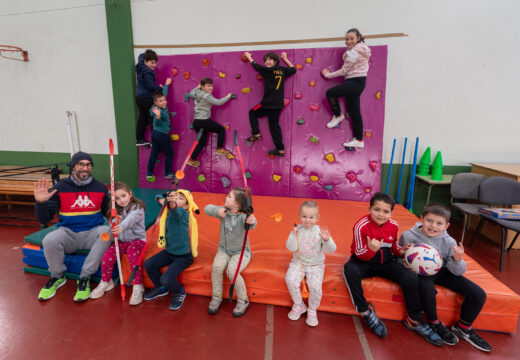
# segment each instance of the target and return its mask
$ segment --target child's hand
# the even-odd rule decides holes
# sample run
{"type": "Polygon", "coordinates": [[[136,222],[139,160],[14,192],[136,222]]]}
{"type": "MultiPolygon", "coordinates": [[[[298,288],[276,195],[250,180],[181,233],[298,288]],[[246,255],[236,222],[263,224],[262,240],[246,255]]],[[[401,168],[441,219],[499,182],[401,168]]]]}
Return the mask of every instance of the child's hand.
{"type": "Polygon", "coordinates": [[[217,214],[220,218],[225,218],[227,210],[226,208],[222,207],[218,209],[217,214]]]}
{"type": "Polygon", "coordinates": [[[321,73],[325,78],[327,75],[328,74],[331,72],[327,69],[322,69],[321,73]]]}
{"type": "Polygon", "coordinates": [[[402,247],[401,248],[399,251],[400,256],[404,256],[404,255],[406,252],[412,245],[411,243],[408,244],[402,247]]]}
{"type": "Polygon", "coordinates": [[[328,228],[325,226],[321,227],[320,228],[320,234],[319,234],[321,238],[325,241],[329,241],[331,236],[330,237],[330,232],[328,228]]]}
{"type": "Polygon", "coordinates": [[[176,201],[177,197],[176,193],[172,192],[170,193],[169,193],[166,199],[167,202],[170,209],[174,209],[177,207],[177,203],[176,201]]]}
{"type": "Polygon", "coordinates": [[[281,58],[285,60],[287,57],[287,52],[282,52],[281,54],[281,58]]]}
{"type": "Polygon", "coordinates": [[[375,239],[376,238],[370,239],[369,235],[368,237],[367,235],[367,244],[370,250],[374,251],[375,252],[379,250],[380,249],[383,242],[383,239],[379,240],[375,239]]]}
{"type": "Polygon", "coordinates": [[[172,79],[171,78],[167,78],[165,84],[167,85],[171,85],[172,81],[172,79]]]}
{"type": "Polygon", "coordinates": [[[298,232],[298,228],[297,224],[294,224],[294,226],[292,231],[296,236],[298,232]]]}
{"type": "Polygon", "coordinates": [[[254,225],[256,221],[256,219],[253,214],[251,214],[247,217],[246,222],[246,223],[250,225],[254,225]]]}
{"type": "Polygon", "coordinates": [[[453,251],[453,253],[452,257],[457,261],[461,260],[462,256],[464,253],[464,248],[462,242],[460,242],[458,246],[454,246],[452,247],[453,251]]]}
{"type": "Polygon", "coordinates": [[[121,225],[114,225],[112,229],[112,233],[115,235],[119,235],[122,231],[121,227],[119,226],[121,225]]]}
{"type": "Polygon", "coordinates": [[[247,52],[244,52],[244,54],[248,59],[250,62],[253,62],[253,59],[251,53],[247,52]]]}
{"type": "Polygon", "coordinates": [[[160,118],[161,113],[160,109],[156,106],[155,105],[152,109],[152,112],[157,116],[155,117],[160,118]]]}
{"type": "Polygon", "coordinates": [[[229,99],[231,99],[232,95],[232,93],[229,93],[225,96],[229,99]]]}

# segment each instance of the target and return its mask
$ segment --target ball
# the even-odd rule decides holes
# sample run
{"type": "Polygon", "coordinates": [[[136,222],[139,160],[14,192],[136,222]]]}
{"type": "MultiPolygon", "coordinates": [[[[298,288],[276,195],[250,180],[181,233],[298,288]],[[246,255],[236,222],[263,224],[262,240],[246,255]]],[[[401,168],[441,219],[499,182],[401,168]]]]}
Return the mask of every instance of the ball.
{"type": "Polygon", "coordinates": [[[404,256],[404,265],[416,274],[426,276],[436,274],[442,267],[443,261],[437,250],[431,246],[426,244],[413,244],[406,252],[404,256]]]}

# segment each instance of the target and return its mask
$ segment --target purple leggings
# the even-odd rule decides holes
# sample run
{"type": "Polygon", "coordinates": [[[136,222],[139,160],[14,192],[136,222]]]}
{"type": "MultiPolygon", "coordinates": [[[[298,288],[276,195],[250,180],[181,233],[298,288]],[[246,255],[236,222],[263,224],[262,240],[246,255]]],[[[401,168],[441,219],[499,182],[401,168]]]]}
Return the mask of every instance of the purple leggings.
{"type": "MultiPolygon", "coordinates": [[[[137,239],[129,242],[118,241],[120,253],[119,255],[126,254],[130,265],[131,271],[137,263],[137,262],[143,248],[146,243],[143,240],[137,239]]],[[[101,264],[102,272],[102,281],[109,282],[112,276],[114,265],[117,260],[116,256],[115,243],[113,242],[103,256],[101,264]]],[[[140,267],[135,276],[134,281],[135,286],[143,283],[142,267],[140,267]]]]}

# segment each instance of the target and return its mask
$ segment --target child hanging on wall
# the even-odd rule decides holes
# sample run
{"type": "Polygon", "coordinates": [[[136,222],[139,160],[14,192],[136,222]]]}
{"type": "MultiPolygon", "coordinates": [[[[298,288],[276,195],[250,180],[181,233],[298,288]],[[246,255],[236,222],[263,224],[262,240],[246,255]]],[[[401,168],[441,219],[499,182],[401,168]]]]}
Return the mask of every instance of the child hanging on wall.
{"type": "Polygon", "coordinates": [[[346,80],[341,84],[333,87],[327,90],[326,95],[333,114],[333,116],[326,126],[329,128],[335,128],[345,117],[341,112],[338,97],[345,97],[348,114],[352,122],[354,137],[343,144],[346,147],[364,147],[363,134],[363,123],[360,106],[360,97],[366,85],[366,78],[369,68],[369,59],[371,55],[371,50],[364,42],[364,38],[358,30],[354,28],[347,31],[345,41],[348,50],[343,54],[344,65],[336,71],[331,72],[327,69],[322,69],[322,75],[329,79],[343,76],[346,80]]]}
{"type": "Polygon", "coordinates": [[[254,143],[262,138],[258,125],[258,118],[267,116],[269,123],[269,129],[276,149],[268,151],[268,155],[279,156],[285,156],[282,132],[279,123],[280,113],[284,106],[284,87],[285,79],[295,74],[296,70],[295,66],[288,60],[286,51],[281,53],[281,58],[290,68],[279,66],[279,56],[274,52],[269,52],[264,55],[264,67],[255,62],[249,52],[243,53],[251,63],[253,67],[264,79],[264,94],[261,103],[252,108],[249,113],[252,135],[247,140],[254,143]]]}
{"type": "MultiPolygon", "coordinates": [[[[217,253],[212,266],[212,297],[208,309],[209,314],[216,314],[222,302],[223,282],[223,274],[225,270],[229,279],[233,280],[236,272],[244,239],[245,231],[245,223],[249,224],[251,230],[256,227],[256,218],[252,214],[247,217],[247,200],[245,191],[241,188],[235,188],[226,196],[224,206],[208,205],[204,208],[206,214],[220,219],[220,239],[217,253]]],[[[244,280],[240,274],[247,266],[251,259],[251,253],[249,245],[249,239],[247,239],[246,247],[243,256],[235,286],[237,297],[237,303],[233,311],[233,315],[237,317],[243,316],[247,310],[249,303],[247,292],[244,280]]]]}
{"type": "Polygon", "coordinates": [[[422,311],[417,276],[406,268],[398,259],[406,252],[407,247],[400,247],[397,240],[398,224],[391,217],[395,202],[389,195],[378,192],[370,199],[369,214],[358,220],[353,229],[354,235],[351,248],[351,257],[345,265],[343,271],[347,286],[356,309],[362,317],[365,323],[374,333],[383,338],[387,336],[387,329],[385,325],[376,314],[373,306],[365,299],[362,286],[362,279],[379,276],[398,283],[402,289],[407,313],[404,323],[405,327],[416,332],[429,342],[438,346],[442,345],[443,341],[431,328],[428,324],[422,322],[422,311]]]}
{"type": "Polygon", "coordinates": [[[163,214],[160,220],[160,233],[158,243],[158,247],[165,247],[165,249],[146,260],[144,266],[149,277],[155,287],[144,294],[144,300],[150,301],[159,297],[168,295],[170,291],[173,295],[169,306],[169,310],[177,310],[182,307],[186,294],[182,285],[177,278],[184,270],[192,264],[197,255],[198,235],[198,228],[194,213],[198,213],[198,208],[194,201],[191,193],[187,190],[180,189],[175,192],[168,193],[166,200],[158,194],[157,199],[162,206],[167,200],[167,210],[163,214]],[[161,275],[160,269],[168,265],[167,270],[161,275]]]}
{"type": "Polygon", "coordinates": [[[298,320],[303,313],[307,312],[306,323],[310,326],[318,326],[317,309],[321,301],[322,293],[322,284],[325,267],[325,257],[324,252],[333,253],[336,249],[336,245],[333,240],[327,227],[320,227],[316,224],[319,219],[319,208],[315,201],[304,201],[300,207],[299,211],[300,225],[294,227],[286,242],[287,249],[293,253],[293,258],[286,273],[285,280],[293,302],[292,308],[288,315],[289,319],[294,320],[298,320]],[[304,275],[307,280],[310,295],[308,309],[303,301],[300,286],[304,275]]]}
{"type": "Polygon", "coordinates": [[[190,97],[194,99],[195,108],[193,128],[197,133],[202,129],[204,130],[202,136],[194,150],[187,164],[193,167],[200,167],[200,162],[196,160],[198,155],[204,148],[206,144],[208,132],[218,133],[217,144],[215,154],[225,156],[229,158],[235,158],[228,150],[224,149],[225,135],[225,128],[221,125],[211,119],[211,108],[213,104],[219,106],[224,104],[231,98],[232,94],[228,93],[224,98],[217,99],[212,96],[213,89],[213,81],[209,78],[203,78],[198,86],[193,89],[189,94],[190,97]]]}
{"type": "Polygon", "coordinates": [[[157,65],[158,57],[156,53],[152,50],[148,49],[138,57],[138,62],[135,67],[137,82],[135,99],[138,110],[138,118],[136,126],[136,145],[139,146],[150,144],[145,140],[145,133],[147,126],[152,123],[152,118],[150,115],[149,111],[153,104],[153,93],[156,91],[162,92],[162,88],[156,84],[155,69],[157,65]]]}
{"type": "MultiPolygon", "coordinates": [[[[143,201],[135,197],[132,191],[128,185],[119,181],[115,186],[115,197],[117,213],[120,218],[120,223],[113,228],[113,234],[118,236],[119,254],[126,254],[129,262],[130,268],[133,269],[137,263],[143,248],[146,243],[145,218],[145,205],[143,201]]],[[[106,292],[114,288],[115,285],[112,279],[112,274],[116,260],[115,242],[113,242],[103,256],[101,264],[102,275],[100,284],[91,292],[90,297],[92,299],[100,298],[106,292]]],[[[130,305],[137,305],[142,302],[144,290],[142,269],[140,267],[135,276],[132,295],[129,301],[130,305]]]]}
{"type": "Polygon", "coordinates": [[[151,139],[152,147],[148,163],[147,170],[146,180],[154,182],[155,178],[153,172],[158,155],[161,151],[165,156],[165,178],[170,179],[174,177],[174,174],[172,170],[173,150],[169,133],[171,128],[169,113],[166,97],[168,92],[168,88],[172,81],[168,78],[162,91],[163,92],[154,92],[153,96],[154,104],[149,110],[153,118],[153,127],[151,135],[151,139]]]}
{"type": "Polygon", "coordinates": [[[419,243],[430,245],[438,251],[443,260],[443,266],[437,274],[429,276],[419,276],[419,284],[421,301],[427,318],[430,322],[430,326],[442,339],[447,345],[455,345],[458,341],[457,335],[462,338],[478,349],[487,352],[491,352],[491,346],[474,331],[471,326],[481,311],[486,300],[486,294],[482,288],[462,275],[466,270],[466,264],[462,257],[464,250],[462,243],[458,244],[446,231],[449,226],[450,210],[441,204],[428,204],[424,208],[419,222],[412,228],[402,233],[400,240],[400,246],[419,243]],[[452,327],[451,333],[437,317],[436,294],[435,284],[441,285],[463,296],[464,300],[461,307],[460,318],[452,327]]]}

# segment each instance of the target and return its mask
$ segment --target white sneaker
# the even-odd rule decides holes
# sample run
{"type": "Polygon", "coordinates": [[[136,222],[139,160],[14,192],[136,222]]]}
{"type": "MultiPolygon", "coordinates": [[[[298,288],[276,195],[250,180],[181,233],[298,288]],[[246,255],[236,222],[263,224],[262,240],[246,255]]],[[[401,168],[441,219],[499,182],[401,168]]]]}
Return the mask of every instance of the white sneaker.
{"type": "Polygon", "coordinates": [[[347,142],[343,143],[344,148],[345,147],[349,147],[364,148],[364,141],[360,141],[355,138],[353,138],[353,139],[347,142]]]}
{"type": "Polygon", "coordinates": [[[342,114],[341,113],[338,117],[334,116],[331,119],[327,124],[327,128],[333,128],[337,126],[341,121],[345,119],[344,115],[342,114]]]}
{"type": "Polygon", "coordinates": [[[143,285],[133,285],[133,289],[131,297],[129,301],[129,304],[132,305],[137,305],[141,303],[143,301],[144,287],[143,285]]]}
{"type": "Polygon", "coordinates": [[[90,293],[90,298],[93,299],[97,299],[104,295],[105,292],[109,291],[115,287],[115,285],[112,279],[109,282],[101,281],[97,287],[90,293]]]}

